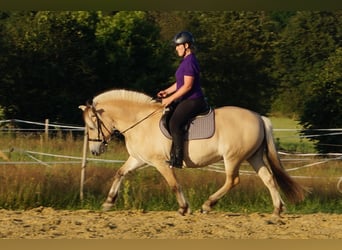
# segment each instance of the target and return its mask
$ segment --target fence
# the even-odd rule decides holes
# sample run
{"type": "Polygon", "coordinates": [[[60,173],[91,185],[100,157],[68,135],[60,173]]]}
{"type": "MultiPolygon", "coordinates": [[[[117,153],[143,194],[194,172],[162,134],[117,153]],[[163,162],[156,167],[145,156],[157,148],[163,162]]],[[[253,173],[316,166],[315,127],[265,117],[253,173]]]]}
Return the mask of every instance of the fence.
{"type": "MultiPolygon", "coordinates": [[[[10,133],[21,132],[41,132],[47,135],[52,131],[73,131],[80,132],[84,131],[84,127],[75,125],[66,125],[55,123],[49,123],[49,119],[46,119],[45,122],[36,122],[17,119],[10,119],[6,120],[0,120],[0,127],[0,132],[4,133],[6,132],[10,133]],[[44,128],[24,128],[16,127],[15,124],[26,124],[39,126],[44,128]],[[5,123],[7,126],[2,127],[5,123]]],[[[299,138],[313,138],[323,136],[331,136],[342,135],[342,128],[337,128],[333,129],[313,129],[309,131],[314,131],[321,132],[323,131],[328,132],[323,134],[305,135],[298,135],[299,138]]],[[[298,129],[280,129],[274,128],[273,131],[288,132],[293,131],[298,132],[302,130],[298,129]]],[[[342,145],[336,145],[341,147],[342,145]]]]}
{"type": "MultiPolygon", "coordinates": [[[[86,162],[93,161],[108,163],[122,163],[125,161],[115,160],[107,160],[96,158],[91,158],[87,157],[87,146],[88,142],[82,126],[68,125],[50,123],[47,118],[44,123],[16,119],[14,120],[0,120],[0,128],[0,132],[5,133],[22,132],[37,132],[44,133],[47,138],[51,131],[76,131],[84,134],[83,155],[78,157],[65,155],[59,155],[33,151],[19,148],[12,148],[10,150],[20,152],[25,154],[34,161],[16,162],[10,162],[5,153],[9,151],[9,150],[0,150],[0,158],[6,159],[5,163],[0,161],[0,164],[12,165],[29,164],[40,164],[49,167],[58,164],[81,164],[81,172],[80,195],[81,201],[83,198],[83,186],[85,175],[86,162]],[[64,161],[47,161],[49,162],[39,160],[36,156],[48,156],[52,158],[58,158],[67,159],[64,161]],[[21,123],[43,127],[44,128],[19,128],[14,125],[17,123],[21,123]],[[1,126],[5,124],[8,126],[3,126],[3,130],[1,126]]],[[[291,154],[279,151],[280,156],[287,156],[287,158],[281,161],[305,161],[305,157],[311,157],[309,158],[320,156],[325,158],[319,158],[316,162],[303,165],[299,167],[287,169],[288,172],[294,171],[303,168],[308,168],[331,161],[338,161],[342,160],[342,153],[318,154],[291,154]]],[[[325,131],[328,133],[306,136],[298,136],[302,138],[306,137],[331,136],[342,135],[342,129],[317,129],[317,131],[325,131]]],[[[211,165],[202,170],[224,173],[223,162],[211,165]]],[[[337,190],[342,193],[342,177],[336,177],[337,181],[337,190]]],[[[253,171],[239,170],[242,175],[251,175],[256,173],[253,171]]],[[[274,129],[274,131],[300,131],[297,129],[274,129]]],[[[295,178],[311,178],[313,177],[301,176],[292,176],[295,178]]],[[[320,179],[324,177],[316,177],[320,179]]]]}

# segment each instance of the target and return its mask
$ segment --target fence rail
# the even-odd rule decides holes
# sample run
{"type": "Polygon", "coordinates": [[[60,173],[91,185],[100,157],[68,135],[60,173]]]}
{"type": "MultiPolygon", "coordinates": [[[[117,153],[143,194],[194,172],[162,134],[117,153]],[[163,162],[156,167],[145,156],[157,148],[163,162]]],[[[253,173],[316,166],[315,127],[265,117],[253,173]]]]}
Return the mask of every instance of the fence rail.
{"type": "MultiPolygon", "coordinates": [[[[45,131],[46,129],[51,130],[67,130],[84,131],[84,126],[78,125],[70,125],[55,123],[50,123],[48,118],[44,121],[46,122],[38,122],[16,119],[9,119],[5,120],[0,120],[0,127],[0,132],[9,131],[45,131]],[[3,127],[1,128],[4,124],[17,124],[15,123],[22,124],[29,124],[38,126],[42,126],[43,128],[29,128],[9,127],[3,127]]],[[[325,129],[308,129],[304,131],[315,131],[320,132],[325,131],[331,133],[312,135],[301,135],[298,137],[302,138],[306,138],[323,136],[330,135],[342,135],[342,128],[329,128],[325,129]]],[[[304,130],[302,129],[289,129],[275,128],[272,130],[282,132],[299,132],[304,130]]]]}
{"type": "MultiPolygon", "coordinates": [[[[93,161],[107,163],[122,163],[125,161],[119,160],[110,160],[95,158],[89,158],[85,157],[85,150],[83,153],[83,157],[78,157],[66,155],[57,155],[17,148],[13,148],[9,150],[8,149],[0,150],[0,159],[7,156],[3,153],[14,152],[12,151],[19,152],[28,156],[33,161],[21,161],[12,162],[8,160],[0,161],[0,165],[21,165],[40,164],[49,167],[59,164],[82,164],[82,174],[84,174],[85,162],[93,161]],[[42,161],[35,156],[42,156],[63,159],[63,161],[52,160],[50,161],[42,161]]],[[[49,131],[57,130],[58,131],[77,131],[84,132],[84,127],[75,125],[68,125],[49,123],[48,118],[44,123],[40,122],[35,122],[16,119],[9,120],[0,120],[0,132],[28,132],[35,131],[37,132],[41,131],[48,135],[49,131]],[[41,129],[32,128],[26,129],[17,128],[13,125],[17,123],[21,123],[45,127],[41,129]],[[12,124],[12,126],[2,126],[5,124],[12,124]]],[[[309,160],[307,157],[313,158],[316,157],[318,161],[293,168],[287,169],[288,172],[311,167],[331,161],[338,161],[342,160],[342,153],[316,154],[312,153],[304,154],[298,153],[292,154],[281,151],[277,153],[287,158],[281,158],[281,161],[286,162],[303,162],[309,160]]],[[[307,137],[305,138],[332,135],[342,135],[342,128],[337,128],[335,129],[316,129],[310,131],[325,131],[329,133],[306,136],[297,136],[301,138],[307,137]]],[[[224,173],[224,167],[222,161],[202,169],[200,170],[217,172],[224,173]]],[[[337,179],[337,190],[342,193],[342,177],[338,176],[339,177],[332,177],[337,179]]],[[[254,175],[257,174],[253,171],[240,170],[241,175],[254,175]]],[[[300,129],[274,129],[274,131],[294,131],[298,132],[303,130],[300,129]]],[[[291,176],[295,178],[325,178],[323,177],[299,176],[291,176]]],[[[86,146],[86,139],[84,144],[86,146]]]]}

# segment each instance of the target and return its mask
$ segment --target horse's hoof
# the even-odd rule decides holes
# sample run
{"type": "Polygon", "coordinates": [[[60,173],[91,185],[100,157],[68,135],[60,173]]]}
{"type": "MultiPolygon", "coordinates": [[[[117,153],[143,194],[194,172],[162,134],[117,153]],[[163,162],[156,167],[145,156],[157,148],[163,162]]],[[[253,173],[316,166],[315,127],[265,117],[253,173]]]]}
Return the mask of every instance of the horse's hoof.
{"type": "Polygon", "coordinates": [[[178,213],[182,215],[183,216],[186,214],[191,214],[191,211],[188,206],[184,207],[181,207],[178,209],[178,213]]]}
{"type": "Polygon", "coordinates": [[[185,212],[181,209],[178,209],[178,213],[183,216],[185,216],[185,212]]]}
{"type": "Polygon", "coordinates": [[[272,213],[271,218],[276,219],[280,219],[284,217],[279,213],[272,213]]]}
{"type": "Polygon", "coordinates": [[[211,211],[211,207],[205,204],[203,204],[201,209],[201,213],[203,214],[207,214],[211,211]]]}
{"type": "Polygon", "coordinates": [[[274,208],[272,215],[272,217],[275,217],[282,218],[281,213],[285,211],[286,211],[286,207],[282,204],[281,205],[279,208],[274,208]]]}
{"type": "Polygon", "coordinates": [[[209,214],[209,211],[207,210],[202,209],[199,211],[203,214],[209,214]]]}
{"type": "Polygon", "coordinates": [[[108,203],[104,203],[103,205],[102,203],[102,211],[105,212],[110,211],[112,209],[113,205],[108,203]]]}
{"type": "Polygon", "coordinates": [[[179,207],[178,212],[179,214],[183,216],[186,214],[186,209],[180,208],[179,207]]]}

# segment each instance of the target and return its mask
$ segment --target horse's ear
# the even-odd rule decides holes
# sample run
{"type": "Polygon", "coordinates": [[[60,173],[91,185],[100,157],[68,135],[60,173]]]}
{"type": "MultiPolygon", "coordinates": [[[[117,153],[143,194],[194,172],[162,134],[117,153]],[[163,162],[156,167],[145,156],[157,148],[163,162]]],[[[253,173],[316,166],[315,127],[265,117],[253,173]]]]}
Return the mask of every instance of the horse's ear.
{"type": "Polygon", "coordinates": [[[79,108],[83,111],[85,111],[86,108],[88,108],[84,105],[81,105],[77,107],[79,108]]]}
{"type": "Polygon", "coordinates": [[[87,100],[86,102],[86,106],[89,107],[91,107],[93,104],[93,100],[87,100]]]}

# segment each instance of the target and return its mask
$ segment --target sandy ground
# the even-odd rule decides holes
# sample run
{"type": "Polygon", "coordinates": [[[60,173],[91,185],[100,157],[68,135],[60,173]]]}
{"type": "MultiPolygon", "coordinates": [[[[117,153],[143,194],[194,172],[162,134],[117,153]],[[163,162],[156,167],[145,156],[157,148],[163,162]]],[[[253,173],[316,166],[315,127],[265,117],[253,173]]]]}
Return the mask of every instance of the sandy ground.
{"type": "Polygon", "coordinates": [[[275,219],[269,214],[256,213],[248,214],[241,214],[225,212],[212,212],[208,214],[202,214],[198,212],[184,216],[172,211],[152,211],[148,212],[136,211],[116,211],[106,212],[83,210],[72,211],[64,210],[56,210],[49,208],[40,207],[31,210],[21,211],[0,210],[0,239],[93,239],[214,239],[342,239],[342,214],[325,214],[321,213],[305,215],[284,214],[281,219],[275,219]]]}

